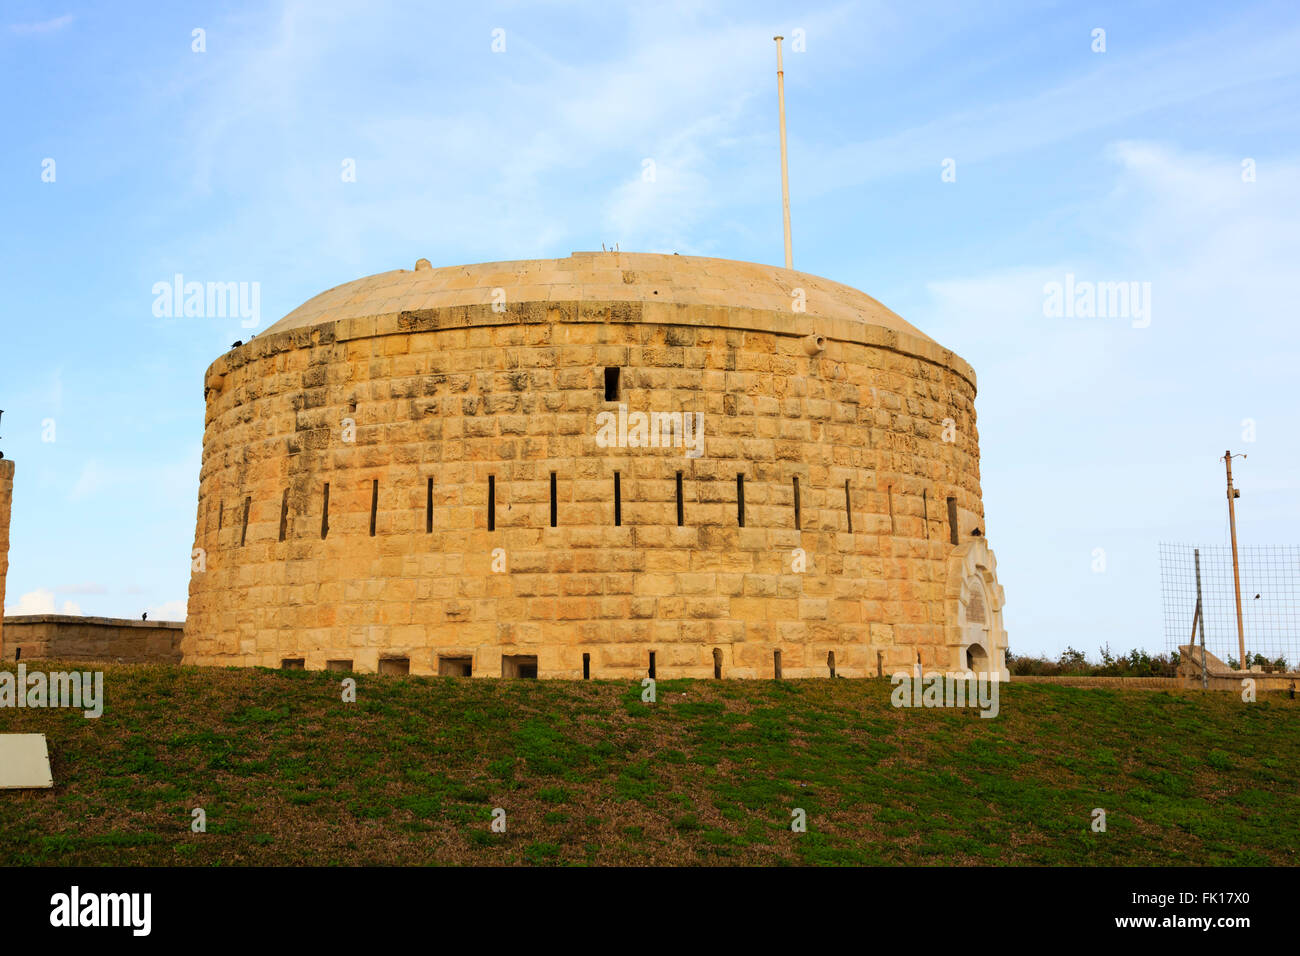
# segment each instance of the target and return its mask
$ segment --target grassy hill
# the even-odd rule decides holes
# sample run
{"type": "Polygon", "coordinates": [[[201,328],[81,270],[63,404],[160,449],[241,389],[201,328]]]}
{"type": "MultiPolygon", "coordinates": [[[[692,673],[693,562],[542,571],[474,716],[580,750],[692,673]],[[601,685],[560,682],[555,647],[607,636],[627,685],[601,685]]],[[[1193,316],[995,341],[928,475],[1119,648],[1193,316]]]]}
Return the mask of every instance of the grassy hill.
{"type": "MultiPolygon", "coordinates": [[[[655,705],[640,702],[641,687],[622,682],[511,681],[357,675],[358,703],[341,701],[340,674],[155,666],[104,667],[107,703],[98,721],[74,711],[0,709],[0,732],[45,732],[49,740],[56,788],[46,791],[0,791],[0,863],[6,864],[1012,864],[1289,864],[1300,846],[1300,702],[1266,694],[1251,706],[1223,693],[1088,690],[1017,684],[1003,690],[1000,717],[981,720],[976,710],[895,709],[887,681],[660,681],[655,705]],[[207,834],[189,832],[193,807],[207,811],[207,834]],[[807,811],[808,833],[790,832],[791,809],[807,811]],[[1090,813],[1105,808],[1108,833],[1090,832],[1090,813]],[[489,831],[494,806],[508,813],[505,834],[489,831]]],[[[50,671],[62,666],[36,661],[29,668],[50,671]]]]}

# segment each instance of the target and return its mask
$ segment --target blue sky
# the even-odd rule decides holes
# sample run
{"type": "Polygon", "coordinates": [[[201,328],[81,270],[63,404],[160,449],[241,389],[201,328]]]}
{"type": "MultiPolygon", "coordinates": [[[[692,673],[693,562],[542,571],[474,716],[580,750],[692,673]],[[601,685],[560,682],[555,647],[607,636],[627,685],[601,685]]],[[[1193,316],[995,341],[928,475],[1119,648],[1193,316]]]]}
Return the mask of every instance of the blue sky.
{"type": "Polygon", "coordinates": [[[6,300],[0,323],[0,450],[18,462],[6,610],[178,618],[183,613],[197,499],[205,368],[236,339],[249,337],[238,319],[154,317],[152,286],[180,272],[190,280],[260,282],[262,328],[331,285],[428,258],[435,264],[559,256],[617,242],[623,250],[679,252],[780,264],[782,251],[773,36],[802,30],[807,50],[785,52],[795,267],[864,289],[975,366],[987,533],[998,558],[1013,652],[1163,646],[1158,542],[1224,543],[1223,449],[1248,453],[1238,465],[1240,539],[1256,545],[1300,540],[1296,263],[1300,260],[1300,14],[1293,3],[738,4],[482,3],[467,11],[426,3],[55,4],[15,0],[1,11],[0,271],[6,300]],[[1151,320],[1044,316],[1044,287],[1069,275],[1079,282],[1149,282],[1151,320]],[[356,182],[342,182],[343,160],[356,160],[356,182]],[[505,30],[505,52],[492,52],[492,30],[505,30]],[[205,30],[206,52],[192,51],[194,29],[205,30]],[[656,182],[642,181],[645,158],[655,160],[656,182]]]}

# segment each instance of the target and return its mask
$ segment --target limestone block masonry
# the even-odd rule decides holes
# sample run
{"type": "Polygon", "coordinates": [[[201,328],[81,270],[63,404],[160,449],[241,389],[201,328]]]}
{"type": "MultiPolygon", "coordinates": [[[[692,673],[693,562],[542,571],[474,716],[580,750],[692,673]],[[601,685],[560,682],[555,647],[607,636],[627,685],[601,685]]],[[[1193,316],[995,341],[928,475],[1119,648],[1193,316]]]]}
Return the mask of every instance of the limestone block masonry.
{"type": "Polygon", "coordinates": [[[15,466],[13,460],[0,458],[0,660],[6,659],[3,626],[3,608],[5,596],[5,585],[8,567],[9,535],[11,515],[12,495],[15,466]]]}
{"type": "Polygon", "coordinates": [[[121,619],[55,614],[9,616],[5,621],[6,659],[12,661],[20,649],[22,661],[45,659],[79,662],[145,663],[178,663],[182,660],[179,646],[184,626],[178,622],[121,619]]]}
{"type": "Polygon", "coordinates": [[[206,421],[184,657],[189,664],[384,670],[571,678],[708,677],[862,677],[901,669],[1005,671],[1004,600],[986,535],[980,485],[974,373],[966,363],[864,293],[813,275],[750,263],[670,255],[577,252],[568,258],[393,271],[331,288],[212,364],[205,379],[206,421]]]}

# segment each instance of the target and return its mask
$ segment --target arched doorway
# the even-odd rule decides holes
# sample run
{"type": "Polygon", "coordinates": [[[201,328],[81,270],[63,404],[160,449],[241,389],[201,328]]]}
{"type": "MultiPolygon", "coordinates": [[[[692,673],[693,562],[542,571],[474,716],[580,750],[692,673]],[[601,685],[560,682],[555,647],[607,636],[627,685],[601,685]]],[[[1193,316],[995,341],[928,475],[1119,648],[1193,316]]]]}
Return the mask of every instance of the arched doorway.
{"type": "Polygon", "coordinates": [[[945,640],[950,652],[951,668],[956,671],[990,674],[996,679],[1009,680],[1005,659],[1007,638],[1002,621],[1002,610],[1006,598],[997,580],[995,559],[984,538],[976,538],[954,548],[950,556],[945,597],[946,619],[945,640]]]}
{"type": "Polygon", "coordinates": [[[977,674],[988,673],[991,622],[984,583],[978,575],[971,575],[967,580],[963,591],[966,595],[964,606],[964,645],[962,655],[962,663],[965,668],[977,674]]]}

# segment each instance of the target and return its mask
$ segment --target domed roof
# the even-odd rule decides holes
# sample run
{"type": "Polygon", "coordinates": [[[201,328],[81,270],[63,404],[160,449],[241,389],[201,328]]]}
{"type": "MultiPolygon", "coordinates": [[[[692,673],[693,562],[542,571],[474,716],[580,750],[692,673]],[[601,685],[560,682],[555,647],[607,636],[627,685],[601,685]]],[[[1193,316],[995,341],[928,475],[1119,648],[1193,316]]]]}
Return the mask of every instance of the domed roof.
{"type": "Polygon", "coordinates": [[[317,295],[268,328],[263,334],[278,333],[331,321],[458,306],[493,304],[495,289],[503,289],[508,303],[559,301],[636,301],[680,305],[703,305],[791,313],[796,289],[804,290],[806,318],[860,322],[933,343],[929,337],[871,297],[851,287],[810,274],[767,265],[732,260],[665,254],[610,252],[576,252],[566,259],[523,260],[434,268],[422,258],[412,270],[394,270],[345,283],[317,295]]]}

